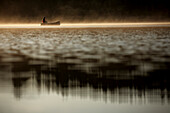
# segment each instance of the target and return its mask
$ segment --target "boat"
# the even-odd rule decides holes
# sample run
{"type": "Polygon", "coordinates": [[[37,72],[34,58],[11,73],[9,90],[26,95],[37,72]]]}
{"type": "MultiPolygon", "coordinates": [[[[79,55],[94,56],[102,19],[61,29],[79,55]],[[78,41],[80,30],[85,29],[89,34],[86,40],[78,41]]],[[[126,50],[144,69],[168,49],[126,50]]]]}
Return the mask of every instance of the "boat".
{"type": "Polygon", "coordinates": [[[55,25],[53,26],[58,25],[56,26],[60,25],[60,21],[56,21],[58,22],[47,23],[49,22],[43,23],[40,24],[42,25],[55,25]]]}

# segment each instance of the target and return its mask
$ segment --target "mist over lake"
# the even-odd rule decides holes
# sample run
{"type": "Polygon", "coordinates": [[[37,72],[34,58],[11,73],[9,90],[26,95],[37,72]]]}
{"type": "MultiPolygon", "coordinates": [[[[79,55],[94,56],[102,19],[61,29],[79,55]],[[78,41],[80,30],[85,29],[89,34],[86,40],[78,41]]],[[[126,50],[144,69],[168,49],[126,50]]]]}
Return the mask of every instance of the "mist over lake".
{"type": "Polygon", "coordinates": [[[165,21],[165,22],[170,20],[170,13],[169,0],[114,0],[62,0],[1,0],[0,7],[0,23],[36,23],[41,22],[41,20],[45,15],[49,21],[53,21],[60,20],[63,22],[72,23],[78,23],[85,22],[83,23],[92,22],[149,22],[156,22],[154,21],[160,22],[165,21]]]}

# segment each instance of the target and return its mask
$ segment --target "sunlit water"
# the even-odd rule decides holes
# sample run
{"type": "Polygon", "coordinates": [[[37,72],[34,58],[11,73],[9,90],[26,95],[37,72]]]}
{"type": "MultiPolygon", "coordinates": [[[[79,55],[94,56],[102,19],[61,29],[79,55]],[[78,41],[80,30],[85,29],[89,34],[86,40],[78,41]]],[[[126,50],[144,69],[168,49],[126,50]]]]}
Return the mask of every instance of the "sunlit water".
{"type": "Polygon", "coordinates": [[[148,22],[146,23],[76,23],[72,24],[68,23],[61,23],[61,25],[57,26],[53,25],[55,26],[41,26],[41,24],[0,24],[0,28],[29,28],[27,29],[32,28],[119,28],[117,27],[121,28],[125,28],[130,27],[128,28],[137,27],[170,27],[170,22],[161,22],[153,23],[155,22],[148,23],[148,22]]]}
{"type": "Polygon", "coordinates": [[[24,28],[20,26],[21,29],[13,29],[17,27],[13,27],[9,26],[5,28],[1,26],[0,33],[0,113],[48,113],[56,113],[60,112],[65,113],[78,113],[82,112],[87,113],[114,113],[112,112],[121,113],[170,113],[170,28],[166,27],[153,25],[157,27],[130,27],[128,26],[119,28],[113,27],[100,28],[92,27],[92,29],[81,28],[67,29],[64,28],[60,29],[56,28],[52,29],[48,28],[29,27],[24,28]]]}

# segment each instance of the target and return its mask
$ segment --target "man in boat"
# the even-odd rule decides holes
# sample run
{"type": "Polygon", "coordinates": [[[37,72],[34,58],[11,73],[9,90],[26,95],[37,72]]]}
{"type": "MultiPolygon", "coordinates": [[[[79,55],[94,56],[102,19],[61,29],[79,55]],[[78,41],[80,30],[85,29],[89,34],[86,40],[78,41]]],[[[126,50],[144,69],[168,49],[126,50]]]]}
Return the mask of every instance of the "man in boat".
{"type": "Polygon", "coordinates": [[[45,16],[42,21],[42,23],[47,23],[46,18],[45,20],[45,16]]]}
{"type": "Polygon", "coordinates": [[[42,21],[41,25],[60,25],[60,21],[54,22],[49,23],[51,22],[47,23],[49,22],[47,22],[45,16],[42,21]]]}

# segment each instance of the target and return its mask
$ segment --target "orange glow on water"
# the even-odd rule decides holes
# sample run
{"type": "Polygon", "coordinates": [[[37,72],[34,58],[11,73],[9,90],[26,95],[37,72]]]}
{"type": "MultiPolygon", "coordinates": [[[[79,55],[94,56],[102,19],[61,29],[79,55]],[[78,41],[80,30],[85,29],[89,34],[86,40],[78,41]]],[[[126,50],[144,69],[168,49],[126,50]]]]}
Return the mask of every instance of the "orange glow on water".
{"type": "Polygon", "coordinates": [[[150,22],[151,23],[145,22],[147,23],[77,23],[73,24],[67,23],[61,24],[63,25],[72,26],[73,25],[77,26],[82,25],[82,26],[91,25],[91,26],[98,25],[102,25],[100,26],[105,25],[160,25],[164,24],[162,25],[170,24],[170,22],[152,22],[154,23],[150,22]]]}
{"type": "Polygon", "coordinates": [[[61,23],[61,25],[59,26],[42,26],[39,24],[0,24],[0,28],[108,28],[123,27],[170,27],[170,22],[147,22],[145,23],[72,23],[74,24],[70,23],[61,23]]]}

